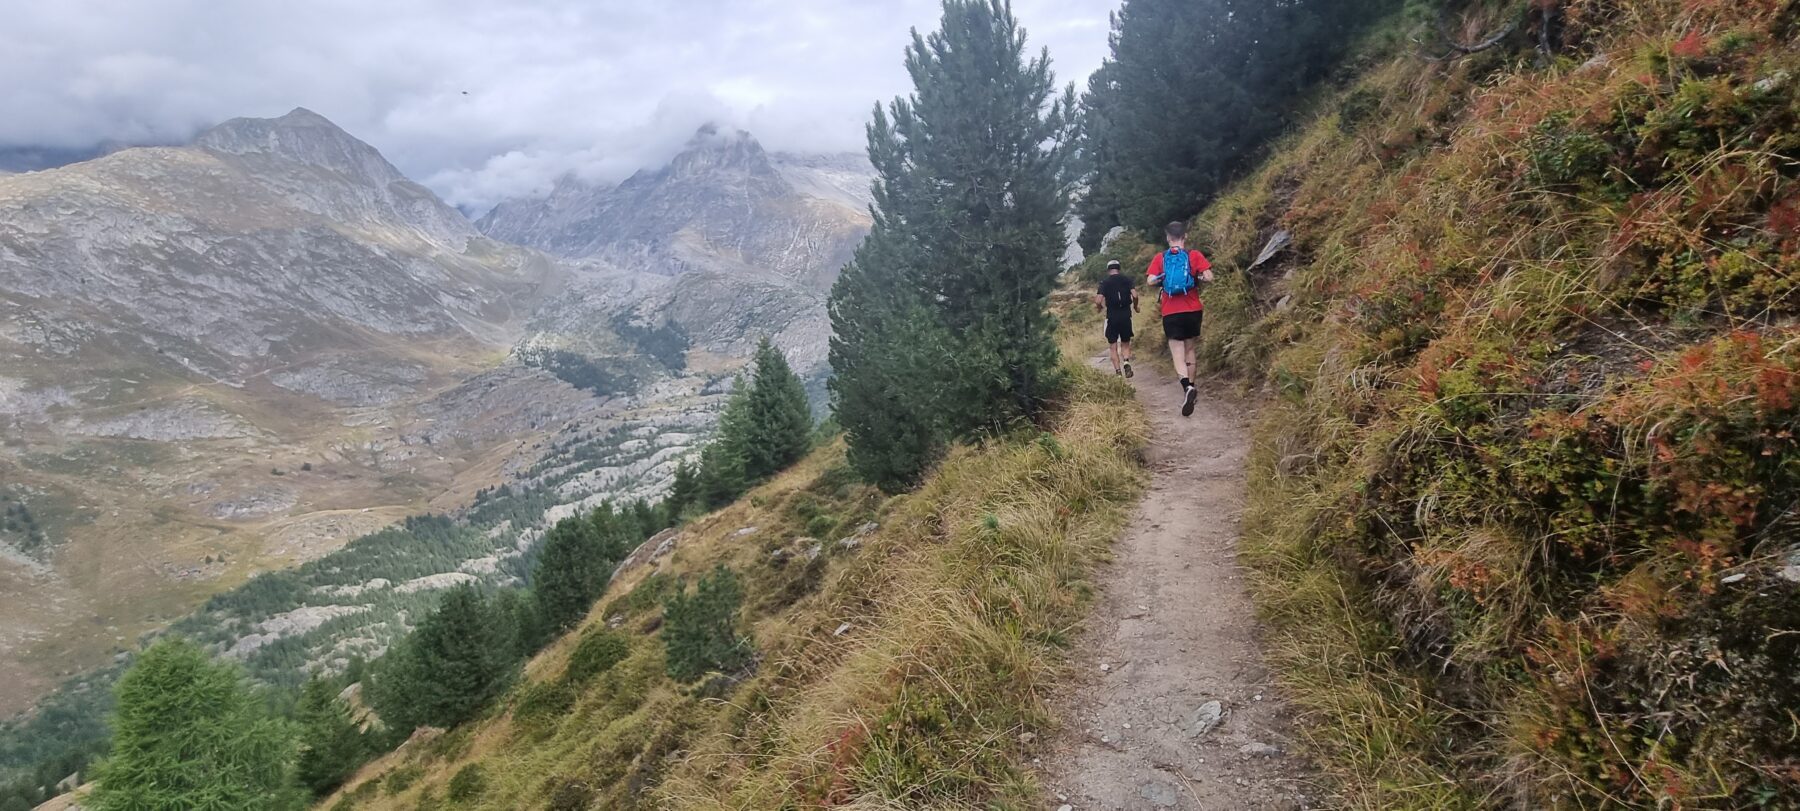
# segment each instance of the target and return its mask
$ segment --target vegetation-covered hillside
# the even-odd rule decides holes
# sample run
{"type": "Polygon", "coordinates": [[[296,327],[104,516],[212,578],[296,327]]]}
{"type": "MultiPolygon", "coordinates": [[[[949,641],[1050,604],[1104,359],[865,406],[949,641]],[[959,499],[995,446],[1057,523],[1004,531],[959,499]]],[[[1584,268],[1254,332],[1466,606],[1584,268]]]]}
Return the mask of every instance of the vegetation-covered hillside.
{"type": "MultiPolygon", "coordinates": [[[[270,768],[222,786],[284,798],[303,785],[334,811],[354,809],[1031,807],[1044,801],[1025,765],[1053,721],[1043,703],[1091,595],[1090,575],[1141,489],[1146,428],[1127,386],[1080,363],[1099,349],[1085,290],[1051,309],[1053,239],[1076,187],[1085,213],[1133,227],[1076,274],[1086,284],[1107,258],[1148,259],[1144,229],[1187,214],[1221,278],[1208,292],[1203,362],[1263,393],[1245,545],[1276,665],[1337,803],[1362,808],[1800,808],[1800,185],[1800,5],[1791,0],[1466,0],[1350,3],[1129,0],[1115,20],[1113,56],[1077,107],[999,0],[945,0],[942,28],[905,49],[915,93],[877,110],[869,131],[876,225],[833,290],[833,410],[845,434],[816,449],[799,381],[769,346],[721,420],[721,432],[661,506],[567,518],[507,573],[528,583],[493,595],[457,589],[368,668],[262,702],[196,648],[160,646],[120,692],[117,748],[101,772],[103,808],[187,762],[158,747],[144,708],[195,681],[231,713],[191,713],[210,730],[266,723],[270,768]],[[1152,111],[1194,86],[1192,102],[1259,117],[1228,133],[1152,111]],[[1230,44],[1231,70],[1139,59],[1167,42],[1230,44]],[[360,767],[374,744],[399,747],[360,767]]],[[[329,557],[347,566],[411,538],[445,548],[479,541],[479,522],[541,517],[529,492],[478,501],[465,522],[419,523],[329,557]]],[[[341,582],[270,578],[264,588],[313,595],[341,582]]],[[[233,762],[217,734],[196,764],[233,762]]],[[[254,611],[266,598],[250,587],[229,597],[254,611]]],[[[1160,350],[1152,305],[1138,332],[1160,350]]]]}
{"type": "Polygon", "coordinates": [[[660,558],[647,546],[627,565],[583,624],[529,663],[525,677],[487,718],[402,750],[368,767],[325,807],[342,809],[816,807],[865,798],[918,806],[962,803],[1024,803],[1033,795],[1021,761],[1049,720],[1041,702],[1088,593],[1087,574],[1121,522],[1140,485],[1137,455],[1142,434],[1126,389],[1085,369],[1069,369],[1073,382],[1047,433],[1027,432],[953,452],[915,493],[890,499],[855,480],[838,442],[729,507],[686,525],[660,558]],[[725,617],[723,634],[695,634],[696,623],[676,615],[725,617]]]}
{"type": "MultiPolygon", "coordinates": [[[[314,793],[329,793],[359,764],[399,743],[418,725],[456,723],[479,715],[510,683],[520,664],[589,611],[621,557],[654,533],[734,498],[805,456],[813,441],[810,408],[801,379],[766,339],[730,396],[716,433],[696,465],[681,464],[675,488],[661,502],[563,506],[562,486],[594,470],[596,452],[636,444],[635,453],[650,455],[660,450],[625,430],[571,436],[517,485],[481,490],[471,505],[452,514],[416,516],[301,567],[267,573],[208,601],[203,609],[175,623],[168,634],[221,661],[212,683],[233,684],[273,710],[270,721],[288,732],[274,737],[299,752],[298,781],[314,793]],[[385,722],[347,742],[308,777],[318,741],[338,735],[343,724],[310,725],[308,718],[348,711],[337,695],[352,684],[385,722]]],[[[18,779],[0,785],[0,809],[28,808],[54,794],[69,775],[130,774],[139,791],[180,808],[191,796],[142,788],[178,784],[197,792],[212,791],[209,780],[120,764],[122,731],[136,726],[162,736],[186,723],[193,740],[224,741],[215,753],[230,759],[250,715],[206,717],[184,721],[162,717],[185,699],[141,688],[136,705],[125,702],[120,674],[142,670],[144,654],[134,654],[97,673],[72,681],[25,722],[0,724],[0,767],[24,766],[18,779]],[[111,768],[90,769],[100,755],[111,759],[111,768]]],[[[197,685],[205,681],[179,670],[174,676],[140,677],[138,684],[197,685]]],[[[100,808],[135,807],[132,792],[96,795],[100,808]]],[[[192,743],[181,758],[201,763],[205,744],[192,743]]],[[[184,700],[222,706],[211,694],[184,700]]],[[[269,799],[256,808],[288,807],[269,799]]],[[[305,795],[283,790],[283,802],[305,795]]]]}
{"type": "Polygon", "coordinates": [[[1314,746],[1361,807],[1800,807],[1800,453],[1800,296],[1800,104],[1799,7],[1779,0],[1576,0],[1559,2],[1461,4],[1404,56],[1371,64],[1258,171],[1198,217],[1203,246],[1233,272],[1211,293],[1205,357],[1274,393],[1261,428],[1251,539],[1277,658],[1307,713],[1314,746]],[[1245,271],[1278,231],[1294,240],[1284,256],[1245,271]]]}

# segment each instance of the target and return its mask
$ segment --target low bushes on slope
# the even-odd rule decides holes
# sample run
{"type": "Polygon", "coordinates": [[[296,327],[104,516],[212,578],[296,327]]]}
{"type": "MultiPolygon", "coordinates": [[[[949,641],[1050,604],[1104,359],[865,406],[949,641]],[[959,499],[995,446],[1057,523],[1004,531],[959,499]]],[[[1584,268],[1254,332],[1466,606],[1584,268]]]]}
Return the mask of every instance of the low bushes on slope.
{"type": "Polygon", "coordinates": [[[1296,235],[1292,252],[1252,273],[1235,272],[1210,299],[1205,358],[1266,384],[1277,397],[1261,428],[1249,526],[1262,603],[1276,626],[1272,654],[1309,714],[1314,747],[1344,780],[1347,801],[1366,807],[1800,807],[1800,587],[1793,569],[1800,542],[1800,290],[1800,105],[1795,7],[1775,0],[1562,3],[1563,39],[1578,46],[1542,68],[1526,53],[1430,64],[1408,56],[1372,71],[1252,179],[1199,218],[1218,263],[1241,269],[1277,228],[1296,235]]]}
{"type": "Polygon", "coordinates": [[[954,451],[915,493],[890,499],[852,480],[838,442],[733,505],[689,524],[662,571],[634,570],[614,583],[586,625],[536,658],[503,714],[382,760],[334,801],[333,808],[796,808],[860,803],[942,807],[1028,804],[1036,799],[1022,766],[1031,732],[1049,723],[1042,701],[1089,592],[1087,578],[1141,487],[1140,446],[1143,429],[1127,388],[1085,369],[1069,368],[1072,382],[1048,432],[1017,435],[954,451]],[[683,585],[723,564],[743,586],[741,631],[756,653],[749,666],[679,684],[665,675],[664,608],[683,585]],[[390,774],[419,775],[392,793],[368,787],[390,774]],[[479,763],[480,785],[453,781],[479,763]]]}

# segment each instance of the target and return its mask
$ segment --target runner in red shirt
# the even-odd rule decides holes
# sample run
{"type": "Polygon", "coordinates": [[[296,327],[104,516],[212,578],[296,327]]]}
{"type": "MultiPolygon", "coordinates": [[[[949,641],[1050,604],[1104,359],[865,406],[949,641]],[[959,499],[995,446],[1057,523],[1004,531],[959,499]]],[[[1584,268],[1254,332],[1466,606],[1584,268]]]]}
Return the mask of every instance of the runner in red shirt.
{"type": "MultiPolygon", "coordinates": [[[[1170,295],[1162,290],[1164,254],[1159,252],[1151,261],[1147,273],[1147,282],[1159,291],[1163,324],[1172,359],[1178,373],[1183,392],[1181,414],[1191,416],[1198,394],[1191,380],[1196,372],[1195,349],[1200,334],[1204,304],[1198,292],[1198,284],[1181,295],[1170,295]]],[[[1207,258],[1199,251],[1186,249],[1185,242],[1187,227],[1183,221],[1169,223],[1165,230],[1170,253],[1186,251],[1190,268],[1197,281],[1211,282],[1214,278],[1207,258]]]]}

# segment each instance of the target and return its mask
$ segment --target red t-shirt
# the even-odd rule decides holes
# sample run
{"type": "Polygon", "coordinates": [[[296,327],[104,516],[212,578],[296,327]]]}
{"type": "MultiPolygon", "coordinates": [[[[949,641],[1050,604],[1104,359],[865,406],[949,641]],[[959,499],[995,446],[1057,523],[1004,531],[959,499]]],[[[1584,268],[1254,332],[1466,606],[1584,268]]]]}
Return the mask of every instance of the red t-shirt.
{"type": "MultiPolygon", "coordinates": [[[[1150,284],[1158,287],[1161,300],[1161,314],[1166,315],[1202,311],[1204,306],[1198,291],[1198,284],[1186,293],[1178,296],[1171,296],[1165,292],[1161,292],[1161,280],[1165,251],[1156,254],[1151,261],[1147,273],[1150,284]]],[[[1188,249],[1190,271],[1198,283],[1201,279],[1204,272],[1210,269],[1210,263],[1202,253],[1196,250],[1188,249]]]]}

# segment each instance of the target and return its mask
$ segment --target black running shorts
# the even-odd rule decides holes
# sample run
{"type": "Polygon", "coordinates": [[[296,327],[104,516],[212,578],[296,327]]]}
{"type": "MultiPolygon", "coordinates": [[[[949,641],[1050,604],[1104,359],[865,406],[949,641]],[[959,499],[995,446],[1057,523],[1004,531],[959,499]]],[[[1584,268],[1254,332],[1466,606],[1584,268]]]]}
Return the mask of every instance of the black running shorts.
{"type": "Polygon", "coordinates": [[[1105,337],[1108,343],[1129,343],[1134,337],[1134,329],[1131,313],[1108,314],[1105,325],[1105,337]]]}
{"type": "Polygon", "coordinates": [[[1163,326],[1167,340],[1186,340],[1195,339],[1200,336],[1202,321],[1202,311],[1197,311],[1167,315],[1163,317],[1163,326]]]}

